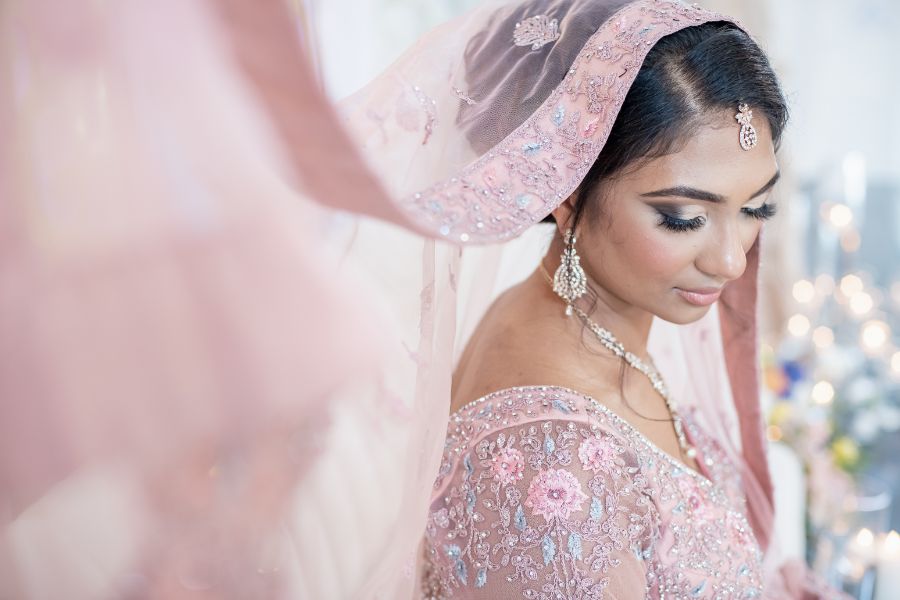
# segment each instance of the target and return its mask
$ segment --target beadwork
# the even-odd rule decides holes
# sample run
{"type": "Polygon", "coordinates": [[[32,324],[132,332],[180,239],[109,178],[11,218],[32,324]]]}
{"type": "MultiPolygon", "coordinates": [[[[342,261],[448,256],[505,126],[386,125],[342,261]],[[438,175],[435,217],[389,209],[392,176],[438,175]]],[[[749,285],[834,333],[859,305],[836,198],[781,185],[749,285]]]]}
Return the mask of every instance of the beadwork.
{"type": "Polygon", "coordinates": [[[513,41],[516,46],[531,46],[531,50],[536,50],[547,44],[552,42],[559,38],[558,19],[552,19],[546,15],[537,15],[516,23],[513,36],[513,41]]]}
{"type": "Polygon", "coordinates": [[[680,599],[709,598],[752,598],[761,595],[762,555],[749,524],[739,475],[723,450],[697,426],[692,410],[685,413],[685,429],[699,450],[704,473],[687,468],[594,398],[557,386],[526,386],[500,390],[467,404],[451,416],[439,473],[434,485],[424,547],[423,590],[427,598],[469,597],[468,588],[486,588],[499,597],[609,597],[611,576],[626,562],[633,563],[628,572],[642,574],[635,592],[646,597],[680,599]],[[495,465],[511,458],[525,467],[521,477],[507,478],[495,465]]]}

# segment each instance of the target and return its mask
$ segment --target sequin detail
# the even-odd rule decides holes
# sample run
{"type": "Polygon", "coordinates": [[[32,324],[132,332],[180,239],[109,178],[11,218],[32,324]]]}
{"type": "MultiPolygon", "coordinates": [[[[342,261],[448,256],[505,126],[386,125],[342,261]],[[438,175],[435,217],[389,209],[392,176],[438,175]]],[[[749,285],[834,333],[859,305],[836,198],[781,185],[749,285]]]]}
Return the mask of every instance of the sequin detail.
{"type": "Polygon", "coordinates": [[[497,597],[546,597],[591,598],[608,597],[612,580],[620,590],[625,577],[641,577],[624,583],[640,597],[681,599],[704,598],[748,598],[761,596],[761,553],[747,519],[740,478],[720,446],[699,428],[690,409],[685,410],[685,429],[705,464],[712,463],[703,473],[696,472],[660,450],[624,420],[592,398],[555,386],[529,386],[499,391],[477,400],[451,416],[442,464],[436,479],[425,535],[425,562],[422,584],[432,598],[467,598],[474,588],[497,597]],[[508,463],[499,473],[509,474],[509,464],[521,465],[523,478],[498,475],[497,464],[508,463]],[[474,509],[470,511],[472,492],[477,496],[474,509]]]}
{"type": "Polygon", "coordinates": [[[516,46],[531,46],[531,50],[537,50],[545,45],[553,42],[559,38],[560,34],[557,19],[553,19],[546,15],[538,15],[523,20],[515,24],[513,36],[513,41],[516,46]]]}
{"type": "Polygon", "coordinates": [[[462,100],[468,105],[474,105],[478,103],[459,88],[454,88],[454,93],[458,98],[462,100]]]}
{"type": "MultiPolygon", "coordinates": [[[[452,240],[479,243],[503,241],[514,237],[549,213],[576,189],[599,154],[611,130],[614,119],[647,52],[662,37],[687,26],[720,20],[735,22],[729,17],[675,0],[639,0],[625,5],[590,36],[570,66],[563,80],[532,115],[490,150],[449,176],[405,197],[400,206],[424,228],[452,240]],[[439,214],[429,209],[430,201],[438,201],[445,209],[439,214]],[[493,172],[493,184],[487,184],[484,177],[493,172]]],[[[521,20],[512,37],[525,47],[538,48],[559,38],[559,24],[545,14],[521,20]]],[[[438,127],[435,111],[428,119],[432,129],[438,127]]],[[[431,133],[426,127],[423,143],[427,143],[431,133]]],[[[419,103],[426,109],[431,105],[427,100],[419,103]]],[[[460,89],[456,97],[468,96],[460,89]]]]}

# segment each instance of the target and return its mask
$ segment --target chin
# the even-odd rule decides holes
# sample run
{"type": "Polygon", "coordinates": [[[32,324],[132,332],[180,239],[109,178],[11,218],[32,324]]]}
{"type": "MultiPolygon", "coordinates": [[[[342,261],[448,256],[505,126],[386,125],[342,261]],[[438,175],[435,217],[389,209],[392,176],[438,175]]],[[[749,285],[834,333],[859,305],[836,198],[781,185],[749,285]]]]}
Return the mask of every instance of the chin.
{"type": "Polygon", "coordinates": [[[686,305],[674,311],[671,307],[662,312],[654,312],[656,317],[668,322],[678,325],[687,325],[701,320],[709,311],[712,305],[704,306],[698,306],[686,305]]]}

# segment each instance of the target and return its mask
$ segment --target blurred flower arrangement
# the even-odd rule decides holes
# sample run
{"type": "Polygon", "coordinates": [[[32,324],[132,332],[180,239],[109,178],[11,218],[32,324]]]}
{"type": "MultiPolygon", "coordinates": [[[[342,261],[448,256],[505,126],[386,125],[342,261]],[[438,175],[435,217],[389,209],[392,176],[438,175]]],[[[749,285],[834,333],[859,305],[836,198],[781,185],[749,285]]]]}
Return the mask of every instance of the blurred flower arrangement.
{"type": "Polygon", "coordinates": [[[763,347],[763,372],[765,386],[775,397],[768,414],[768,435],[770,440],[784,442],[798,453],[807,474],[808,535],[814,538],[814,532],[836,521],[844,509],[842,502],[854,488],[857,478],[871,466],[871,452],[884,435],[900,430],[900,406],[890,398],[889,384],[867,373],[868,360],[858,348],[833,345],[803,357],[780,358],[770,346],[763,347]]]}
{"type": "MultiPolygon", "coordinates": [[[[783,442],[792,448],[800,458],[806,477],[806,559],[832,583],[849,591],[859,591],[872,570],[868,563],[853,562],[852,557],[862,539],[874,544],[887,532],[891,495],[883,486],[873,490],[866,476],[873,471],[875,451],[888,435],[900,431],[900,406],[897,382],[900,378],[899,351],[891,346],[874,349],[866,345],[864,324],[858,341],[837,341],[831,328],[821,325],[814,329],[809,325],[805,332],[795,331],[776,350],[767,344],[762,347],[762,368],[764,387],[770,398],[767,433],[770,440],[783,442]]],[[[872,597],[860,592],[857,597],[872,597]]],[[[886,336],[883,347],[890,342],[886,336]]]]}

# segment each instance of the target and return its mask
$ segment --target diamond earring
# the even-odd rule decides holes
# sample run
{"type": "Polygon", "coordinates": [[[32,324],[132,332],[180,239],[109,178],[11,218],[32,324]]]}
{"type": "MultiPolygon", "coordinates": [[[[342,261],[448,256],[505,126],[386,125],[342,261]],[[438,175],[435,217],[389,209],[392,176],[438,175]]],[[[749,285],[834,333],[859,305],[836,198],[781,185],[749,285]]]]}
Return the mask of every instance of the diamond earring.
{"type": "Polygon", "coordinates": [[[571,316],[573,309],[572,305],[579,298],[586,293],[586,286],[587,282],[586,275],[580,264],[580,258],[577,254],[575,248],[576,237],[570,227],[565,233],[565,247],[561,256],[561,262],[554,275],[553,282],[553,291],[566,302],[566,315],[571,316]]]}

